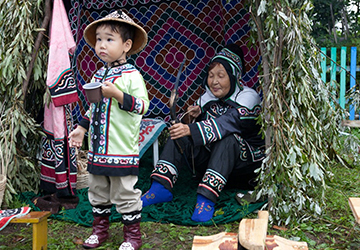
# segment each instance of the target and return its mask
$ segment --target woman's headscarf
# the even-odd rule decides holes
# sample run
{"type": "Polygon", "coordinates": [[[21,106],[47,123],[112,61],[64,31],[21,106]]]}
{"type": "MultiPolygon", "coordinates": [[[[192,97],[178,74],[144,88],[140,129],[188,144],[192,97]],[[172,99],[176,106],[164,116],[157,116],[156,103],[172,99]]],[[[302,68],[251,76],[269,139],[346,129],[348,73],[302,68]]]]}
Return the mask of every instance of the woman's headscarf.
{"type": "MultiPolygon", "coordinates": [[[[241,81],[243,73],[245,73],[244,66],[244,58],[242,49],[238,45],[234,44],[227,45],[211,59],[210,64],[214,62],[218,62],[222,64],[226,70],[229,76],[231,85],[229,93],[223,98],[226,99],[232,95],[236,89],[236,85],[240,91],[243,89],[243,85],[241,81]]],[[[208,72],[205,79],[205,84],[207,87],[207,82],[208,72]]]]}

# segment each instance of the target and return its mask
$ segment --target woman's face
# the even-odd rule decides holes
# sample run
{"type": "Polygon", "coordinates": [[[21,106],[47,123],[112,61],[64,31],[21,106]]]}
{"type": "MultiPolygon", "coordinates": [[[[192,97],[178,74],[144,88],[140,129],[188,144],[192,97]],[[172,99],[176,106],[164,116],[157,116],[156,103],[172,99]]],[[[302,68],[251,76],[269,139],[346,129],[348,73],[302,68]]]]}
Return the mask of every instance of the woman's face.
{"type": "Polygon", "coordinates": [[[219,99],[224,97],[229,93],[231,85],[230,83],[230,79],[223,65],[219,63],[217,63],[213,68],[209,70],[208,74],[207,83],[211,91],[215,97],[219,98],[219,99]]]}

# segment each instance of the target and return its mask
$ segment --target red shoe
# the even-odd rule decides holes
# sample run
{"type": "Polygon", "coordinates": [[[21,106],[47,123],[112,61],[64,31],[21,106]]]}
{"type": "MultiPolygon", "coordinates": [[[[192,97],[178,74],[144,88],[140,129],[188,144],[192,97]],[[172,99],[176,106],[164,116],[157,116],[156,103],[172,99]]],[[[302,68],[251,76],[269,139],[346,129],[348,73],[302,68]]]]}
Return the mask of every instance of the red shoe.
{"type": "Polygon", "coordinates": [[[90,249],[99,247],[109,236],[108,230],[109,228],[109,217],[103,217],[97,216],[95,217],[94,217],[92,234],[88,239],[87,238],[83,244],[83,248],[90,249]]]}
{"type": "Polygon", "coordinates": [[[120,245],[119,250],[138,250],[142,245],[141,235],[140,228],[140,222],[133,224],[127,224],[129,225],[124,224],[123,230],[124,236],[124,242],[120,245]]]}

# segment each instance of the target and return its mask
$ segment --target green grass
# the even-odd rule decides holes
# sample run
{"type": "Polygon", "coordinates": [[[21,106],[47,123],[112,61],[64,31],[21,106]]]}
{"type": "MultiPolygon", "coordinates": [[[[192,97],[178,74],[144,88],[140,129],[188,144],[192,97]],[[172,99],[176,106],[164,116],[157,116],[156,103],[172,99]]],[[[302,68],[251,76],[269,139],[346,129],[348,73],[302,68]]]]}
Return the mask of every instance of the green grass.
{"type": "MultiPolygon", "coordinates": [[[[308,216],[309,218],[300,224],[292,224],[286,226],[286,231],[273,228],[269,223],[268,234],[273,235],[277,235],[288,239],[307,242],[309,249],[338,250],[339,249],[360,249],[360,226],[356,223],[348,202],[348,197],[360,197],[360,166],[355,166],[348,168],[338,165],[329,170],[333,173],[327,181],[327,185],[323,215],[319,217],[308,216]]],[[[191,227],[171,224],[164,224],[152,222],[142,222],[141,227],[143,242],[142,250],[149,249],[191,249],[194,236],[197,235],[205,236],[219,233],[224,231],[231,232],[238,232],[239,220],[232,223],[207,227],[203,226],[195,226],[191,227]]],[[[74,223],[50,219],[48,223],[48,249],[82,249],[81,242],[91,234],[91,228],[78,225],[74,223]]],[[[32,225],[20,224],[9,224],[4,230],[0,231],[0,250],[5,249],[17,250],[18,249],[31,249],[32,239],[32,225]]],[[[112,223],[110,229],[110,238],[103,246],[97,249],[117,249],[121,242],[123,236],[121,223],[112,223]]],[[[24,206],[18,202],[11,205],[14,207],[24,206]]],[[[247,218],[256,218],[258,214],[254,213],[247,218]]]]}

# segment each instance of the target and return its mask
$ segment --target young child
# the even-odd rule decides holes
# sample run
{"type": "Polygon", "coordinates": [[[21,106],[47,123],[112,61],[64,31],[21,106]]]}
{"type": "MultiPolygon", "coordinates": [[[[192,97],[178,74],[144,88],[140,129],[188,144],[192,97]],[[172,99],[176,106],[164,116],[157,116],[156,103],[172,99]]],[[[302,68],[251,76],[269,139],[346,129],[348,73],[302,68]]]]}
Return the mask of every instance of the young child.
{"type": "Polygon", "coordinates": [[[89,146],[88,161],[89,183],[88,198],[93,207],[92,212],[94,217],[92,235],[84,242],[83,247],[88,249],[98,247],[108,238],[109,220],[112,204],[116,204],[116,209],[122,216],[124,240],[119,249],[138,249],[142,246],[140,227],[142,205],[141,196],[141,190],[133,188],[138,180],[139,151],[138,144],[140,123],[143,116],[148,110],[149,102],[146,86],[140,72],[132,65],[126,62],[126,57],[142,50],[147,42],[147,33],[123,12],[118,10],[88,25],[84,32],[84,37],[88,44],[94,48],[97,56],[107,64],[96,72],[91,82],[98,81],[103,82],[102,91],[103,99],[97,103],[92,103],[84,118],[80,122],[77,128],[69,134],[71,147],[81,147],[85,132],[89,132],[89,146]]]}

